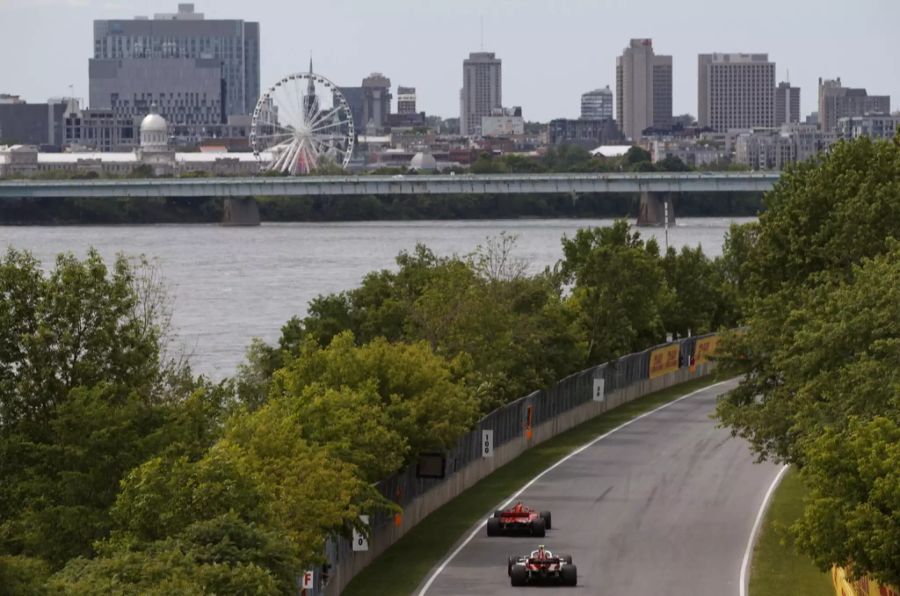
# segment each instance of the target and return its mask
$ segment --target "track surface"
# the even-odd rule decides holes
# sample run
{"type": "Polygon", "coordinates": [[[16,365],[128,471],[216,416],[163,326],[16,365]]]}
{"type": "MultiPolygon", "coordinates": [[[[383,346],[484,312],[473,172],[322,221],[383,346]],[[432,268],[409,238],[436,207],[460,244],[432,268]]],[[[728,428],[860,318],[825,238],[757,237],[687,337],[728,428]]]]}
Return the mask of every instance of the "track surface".
{"type": "Polygon", "coordinates": [[[711,387],[672,404],[613,433],[550,471],[523,493],[519,499],[538,510],[551,510],[553,527],[545,538],[515,537],[488,538],[483,527],[439,573],[427,591],[428,596],[471,594],[522,594],[522,590],[571,594],[657,596],[738,596],[742,560],[757,512],[779,468],[770,464],[755,464],[745,442],[718,428],[711,418],[716,396],[734,386],[734,381],[711,387]],[[578,569],[578,588],[511,588],[506,571],[507,556],[531,551],[540,542],[559,554],[572,554],[578,569]]]}

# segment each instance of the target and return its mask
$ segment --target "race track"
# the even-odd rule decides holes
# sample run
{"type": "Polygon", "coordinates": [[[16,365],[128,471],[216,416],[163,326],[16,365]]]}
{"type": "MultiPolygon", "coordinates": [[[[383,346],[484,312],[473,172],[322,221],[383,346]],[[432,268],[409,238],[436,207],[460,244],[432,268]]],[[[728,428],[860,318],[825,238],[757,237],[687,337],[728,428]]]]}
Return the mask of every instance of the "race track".
{"type": "Polygon", "coordinates": [[[495,596],[528,592],[625,596],[738,596],[741,567],[750,534],[766,493],[780,469],[773,464],[755,464],[745,441],[733,438],[710,419],[717,395],[734,386],[732,381],[700,391],[623,427],[553,469],[524,491],[519,499],[538,510],[551,510],[553,527],[545,538],[515,537],[487,538],[484,527],[451,559],[430,572],[417,594],[427,587],[428,596],[478,594],[495,596]],[[571,554],[578,569],[578,587],[511,588],[506,570],[507,556],[532,550],[540,542],[559,554],[571,554]]]}

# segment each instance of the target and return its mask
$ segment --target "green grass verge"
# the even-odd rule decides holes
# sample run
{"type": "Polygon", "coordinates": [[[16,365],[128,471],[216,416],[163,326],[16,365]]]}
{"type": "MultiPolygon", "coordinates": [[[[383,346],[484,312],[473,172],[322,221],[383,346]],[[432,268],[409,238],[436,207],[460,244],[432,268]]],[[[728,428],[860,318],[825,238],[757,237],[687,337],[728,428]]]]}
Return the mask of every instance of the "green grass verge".
{"type": "Polygon", "coordinates": [[[755,547],[750,573],[749,594],[753,596],[787,595],[796,596],[828,596],[834,594],[830,574],[819,571],[809,558],[794,549],[787,529],[802,513],[802,501],[806,491],[798,474],[793,470],[788,470],[773,495],[755,547]]]}
{"type": "Polygon", "coordinates": [[[427,573],[449,552],[451,548],[476,522],[541,471],[594,438],[640,415],[690,392],[730,377],[735,373],[720,372],[709,377],[688,382],[643,397],[618,407],[538,445],[494,472],[425,518],[354,578],[343,592],[343,596],[370,595],[409,595],[423,581],[427,573]]]}

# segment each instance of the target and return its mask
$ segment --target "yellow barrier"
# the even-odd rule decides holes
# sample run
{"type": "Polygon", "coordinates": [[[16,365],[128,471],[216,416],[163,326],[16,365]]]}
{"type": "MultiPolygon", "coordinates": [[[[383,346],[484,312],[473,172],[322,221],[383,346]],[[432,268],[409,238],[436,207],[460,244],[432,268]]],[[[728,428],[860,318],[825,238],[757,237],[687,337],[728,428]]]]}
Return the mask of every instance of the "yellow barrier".
{"type": "Polygon", "coordinates": [[[694,353],[694,361],[693,363],[695,366],[711,360],[709,359],[716,354],[718,347],[720,338],[717,334],[709,337],[697,340],[695,344],[694,353]]]}
{"type": "Polygon", "coordinates": [[[675,345],[669,346],[652,351],[650,355],[649,378],[652,379],[668,373],[677,371],[679,367],[679,359],[680,345],[675,345]]]}
{"type": "Polygon", "coordinates": [[[883,586],[874,581],[864,577],[852,582],[842,567],[834,566],[832,569],[832,578],[836,596],[900,596],[900,591],[888,586],[883,586]]]}

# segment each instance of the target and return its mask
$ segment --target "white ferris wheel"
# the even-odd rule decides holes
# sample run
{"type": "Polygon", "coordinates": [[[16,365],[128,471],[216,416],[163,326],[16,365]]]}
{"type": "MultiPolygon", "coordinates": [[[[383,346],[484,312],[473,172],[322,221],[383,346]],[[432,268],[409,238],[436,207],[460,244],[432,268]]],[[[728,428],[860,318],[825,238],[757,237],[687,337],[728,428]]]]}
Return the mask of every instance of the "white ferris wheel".
{"type": "Polygon", "coordinates": [[[251,145],[258,159],[267,153],[266,169],[290,175],[308,174],[328,164],[346,168],[352,156],[355,136],[351,109],[339,88],[326,78],[313,72],[311,62],[309,72],[292,74],[283,78],[261,95],[253,112],[250,137],[251,145]]]}

